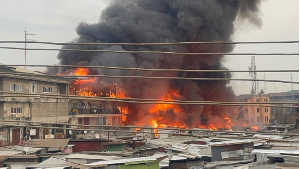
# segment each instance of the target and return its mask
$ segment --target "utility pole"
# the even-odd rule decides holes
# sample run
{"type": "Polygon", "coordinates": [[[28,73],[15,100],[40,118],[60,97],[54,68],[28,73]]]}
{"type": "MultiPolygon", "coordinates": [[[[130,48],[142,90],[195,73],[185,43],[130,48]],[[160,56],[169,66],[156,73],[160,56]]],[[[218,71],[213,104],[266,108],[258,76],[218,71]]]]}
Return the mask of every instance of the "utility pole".
{"type": "MultiPolygon", "coordinates": [[[[267,90],[266,81],[264,81],[264,92],[267,93],[267,90]]],[[[266,74],[264,72],[264,80],[266,80],[266,74]]]]}
{"type": "Polygon", "coordinates": [[[32,34],[27,31],[27,16],[26,14],[25,28],[24,34],[25,40],[25,44],[24,42],[25,46],[25,51],[24,49],[25,53],[24,52],[25,56],[25,64],[24,68],[26,69],[27,54],[27,49],[26,51],[27,47],[27,41],[31,39],[27,39],[27,36],[33,36],[37,34],[32,34]]]}

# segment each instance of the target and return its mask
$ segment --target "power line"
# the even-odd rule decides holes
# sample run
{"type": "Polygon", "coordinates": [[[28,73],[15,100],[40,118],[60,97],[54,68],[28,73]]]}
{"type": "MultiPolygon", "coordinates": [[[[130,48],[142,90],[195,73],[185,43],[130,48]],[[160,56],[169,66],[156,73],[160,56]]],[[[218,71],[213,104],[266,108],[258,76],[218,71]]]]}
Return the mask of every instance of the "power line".
{"type": "MultiPolygon", "coordinates": [[[[178,69],[154,69],[138,68],[134,68],[118,67],[100,66],[89,66],[71,65],[25,65],[28,67],[53,67],[72,68],[96,68],[109,69],[128,70],[148,71],[152,71],[171,72],[211,72],[248,72],[246,73],[253,72],[299,72],[299,70],[196,70],[178,69]]],[[[21,66],[25,66],[23,65],[19,65],[15,64],[17,65],[0,65],[0,67],[3,66],[10,66],[14,67],[21,66]]]]}
{"type": "Polygon", "coordinates": [[[194,53],[178,52],[174,52],[156,51],[128,51],[106,50],[96,49],[92,50],[86,49],[63,49],[45,48],[30,48],[24,49],[26,48],[12,47],[0,47],[0,49],[19,50],[23,50],[42,51],[62,51],[69,52],[67,51],[82,52],[101,52],[118,53],[122,53],[141,54],[159,54],[178,55],[263,55],[261,56],[271,55],[282,56],[282,55],[286,56],[299,55],[299,53],[194,53]]]}
{"type": "Polygon", "coordinates": [[[293,136],[297,136],[300,134],[298,133],[293,134],[283,133],[272,133],[256,132],[236,131],[232,131],[228,130],[222,131],[207,129],[193,129],[177,128],[173,128],[153,127],[133,126],[127,126],[107,125],[90,125],[80,124],[60,123],[56,123],[42,122],[36,121],[6,120],[5,120],[0,121],[0,122],[5,123],[14,123],[14,122],[18,123],[22,122],[23,123],[30,123],[30,125],[22,125],[16,124],[18,125],[12,124],[14,125],[7,124],[3,124],[3,126],[24,127],[41,128],[58,129],[62,129],[78,131],[94,131],[107,132],[128,133],[134,133],[141,134],[145,133],[156,134],[180,134],[178,133],[171,133],[155,132],[149,131],[151,132],[145,131],[127,131],[117,130],[97,129],[87,129],[77,128],[57,127],[50,127],[31,125],[34,123],[42,125],[61,125],[82,127],[86,127],[88,128],[93,127],[114,128],[120,129],[121,128],[129,128],[150,129],[162,130],[191,131],[200,131],[217,133],[221,133],[225,132],[230,133],[238,133],[255,134],[259,134],[278,135],[293,136]]]}
{"type": "MultiPolygon", "coordinates": [[[[166,77],[148,76],[118,76],[100,75],[57,75],[46,75],[30,74],[35,76],[54,77],[60,77],[73,79],[81,77],[89,77],[96,78],[94,77],[111,78],[129,78],[148,79],[159,79],[178,80],[185,80],[204,81],[258,81],[273,82],[288,83],[299,84],[299,82],[286,81],[280,80],[274,80],[256,79],[243,79],[225,78],[197,78],[179,77],[166,77]]],[[[0,75],[14,75],[12,76],[16,77],[16,75],[31,75],[27,73],[16,73],[4,72],[0,72],[0,75]]]]}
{"type": "MultiPolygon", "coordinates": [[[[36,41],[34,42],[26,42],[29,43],[39,44],[58,45],[112,45],[131,46],[152,46],[171,45],[181,45],[200,44],[284,44],[299,43],[299,41],[253,41],[235,42],[229,42],[219,41],[201,42],[176,42],[158,43],[68,43],[54,42],[36,41]]],[[[25,43],[25,41],[0,41],[0,43],[25,43]]]]}
{"type": "MultiPolygon", "coordinates": [[[[246,104],[244,103],[251,104],[300,104],[297,102],[232,102],[212,101],[207,101],[187,100],[176,100],[156,99],[151,99],[131,98],[127,98],[113,97],[93,96],[86,96],[74,95],[70,95],[52,94],[42,93],[36,94],[38,93],[32,93],[28,94],[20,92],[2,91],[0,91],[0,93],[13,94],[14,94],[17,96],[21,95],[24,96],[33,96],[31,97],[38,96],[49,96],[57,98],[62,97],[73,97],[79,99],[84,98],[91,99],[95,98],[100,99],[122,100],[128,101],[153,101],[165,104],[161,102],[163,102],[178,103],[176,102],[183,103],[214,103],[233,104],[246,104]]],[[[0,95],[3,97],[16,97],[13,95],[0,95]]]]}
{"type": "MultiPolygon", "coordinates": [[[[208,101],[171,101],[144,101],[141,99],[132,100],[128,100],[120,98],[110,98],[92,97],[72,96],[59,96],[61,97],[53,96],[47,96],[43,95],[41,96],[26,94],[28,95],[23,94],[25,95],[1,95],[1,97],[30,97],[51,98],[60,99],[81,100],[95,101],[114,102],[126,103],[141,104],[153,104],[174,105],[209,105],[230,106],[246,106],[265,107],[286,108],[297,108],[300,106],[284,106],[270,105],[271,103],[250,103],[250,104],[243,102],[228,102],[208,101]],[[269,105],[265,105],[266,104],[267,104],[269,105]]],[[[283,103],[277,102],[274,104],[287,104],[289,103],[283,103]]],[[[290,104],[299,104],[296,102],[292,102],[290,104]]]]}

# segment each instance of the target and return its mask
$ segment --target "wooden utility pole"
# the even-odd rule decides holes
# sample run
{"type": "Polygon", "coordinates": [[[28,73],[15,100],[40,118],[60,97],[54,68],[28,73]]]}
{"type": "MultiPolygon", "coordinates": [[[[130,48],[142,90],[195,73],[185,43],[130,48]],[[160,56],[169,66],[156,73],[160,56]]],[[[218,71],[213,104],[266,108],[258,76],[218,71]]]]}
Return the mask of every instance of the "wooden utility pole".
{"type": "Polygon", "coordinates": [[[25,53],[25,64],[24,68],[26,69],[27,59],[27,49],[26,51],[27,47],[27,41],[30,39],[27,39],[28,34],[29,36],[33,36],[37,34],[32,34],[27,31],[27,14],[26,16],[25,27],[24,34],[25,41],[24,45],[25,43],[25,48],[24,53],[25,51],[24,55],[25,53]]]}

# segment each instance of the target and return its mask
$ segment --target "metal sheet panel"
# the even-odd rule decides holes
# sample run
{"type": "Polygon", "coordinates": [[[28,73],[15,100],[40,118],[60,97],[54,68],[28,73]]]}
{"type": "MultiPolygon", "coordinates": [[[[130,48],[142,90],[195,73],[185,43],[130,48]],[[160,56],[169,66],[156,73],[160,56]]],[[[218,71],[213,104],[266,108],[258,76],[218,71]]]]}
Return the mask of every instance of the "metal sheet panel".
{"type": "Polygon", "coordinates": [[[119,169],[159,169],[159,163],[157,162],[154,162],[146,164],[141,164],[125,165],[121,165],[120,164],[119,169]]]}

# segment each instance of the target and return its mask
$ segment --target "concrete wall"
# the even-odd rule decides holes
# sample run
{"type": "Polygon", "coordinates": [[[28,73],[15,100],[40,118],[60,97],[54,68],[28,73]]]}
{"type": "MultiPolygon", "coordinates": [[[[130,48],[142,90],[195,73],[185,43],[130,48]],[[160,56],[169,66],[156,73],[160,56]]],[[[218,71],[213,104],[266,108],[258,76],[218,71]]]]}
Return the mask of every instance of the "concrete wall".
{"type": "MultiPolygon", "coordinates": [[[[27,103],[17,102],[6,102],[2,105],[4,105],[3,118],[8,118],[12,117],[12,115],[15,117],[30,117],[30,107],[28,101],[27,103]],[[22,113],[11,114],[11,108],[18,108],[21,107],[22,109],[22,113]]],[[[1,112],[0,114],[2,114],[1,112]]]]}
{"type": "MultiPolygon", "coordinates": [[[[66,94],[67,89],[67,84],[61,84],[46,82],[32,80],[22,79],[13,78],[7,77],[3,77],[2,83],[0,85],[2,85],[3,91],[10,91],[10,84],[22,84],[22,91],[18,91],[18,92],[27,93],[25,94],[31,93],[30,89],[30,85],[31,83],[35,83],[36,84],[36,88],[35,93],[43,93],[43,87],[52,87],[52,93],[50,94],[59,94],[60,91],[60,94],[66,94]]],[[[7,95],[6,93],[5,95],[7,95]]],[[[1,86],[0,87],[1,89],[1,86]]],[[[0,81],[1,82],[1,80],[0,81]]]]}
{"type": "MultiPolygon", "coordinates": [[[[243,110],[242,111],[244,118],[246,124],[251,125],[259,125],[264,124],[262,125],[269,124],[271,117],[271,111],[270,107],[252,106],[243,106],[243,110]],[[258,120],[259,117],[259,122],[258,120]]],[[[248,98],[246,103],[249,102],[253,103],[260,102],[268,102],[270,101],[269,97],[253,97],[249,99],[248,98]]]]}
{"type": "MultiPolygon", "coordinates": [[[[0,118],[30,118],[34,121],[55,122],[68,122],[68,116],[69,112],[68,99],[62,99],[39,97],[40,96],[30,97],[9,97],[10,93],[5,93],[6,97],[0,98],[0,118]],[[11,108],[17,108],[22,106],[22,113],[11,114],[11,108]]],[[[0,90],[3,89],[3,91],[14,92],[28,94],[32,94],[31,87],[31,83],[35,83],[35,89],[34,94],[66,94],[68,86],[67,84],[61,84],[48,82],[38,81],[8,77],[0,77],[0,90]],[[10,84],[22,84],[22,91],[10,91],[10,84]],[[43,93],[43,87],[52,88],[52,93],[43,93]]]]}

